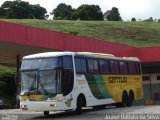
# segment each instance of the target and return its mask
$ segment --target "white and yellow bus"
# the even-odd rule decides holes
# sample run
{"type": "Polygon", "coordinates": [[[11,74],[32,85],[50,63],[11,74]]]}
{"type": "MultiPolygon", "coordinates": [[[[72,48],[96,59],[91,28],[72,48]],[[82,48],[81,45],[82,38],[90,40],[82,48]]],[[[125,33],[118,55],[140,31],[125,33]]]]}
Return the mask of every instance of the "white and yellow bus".
{"type": "Polygon", "coordinates": [[[47,53],[43,53],[31,55],[23,57],[21,68],[21,87],[20,102],[20,106],[22,110],[38,111],[43,111],[44,115],[48,115],[50,111],[59,111],[76,110],[79,114],[82,110],[82,107],[89,107],[87,106],[96,107],[103,107],[108,104],[114,104],[117,106],[131,106],[134,100],[141,99],[143,96],[142,79],[140,63],[139,59],[134,57],[115,57],[114,55],[97,53],[83,52],[51,52],[47,53]]]}

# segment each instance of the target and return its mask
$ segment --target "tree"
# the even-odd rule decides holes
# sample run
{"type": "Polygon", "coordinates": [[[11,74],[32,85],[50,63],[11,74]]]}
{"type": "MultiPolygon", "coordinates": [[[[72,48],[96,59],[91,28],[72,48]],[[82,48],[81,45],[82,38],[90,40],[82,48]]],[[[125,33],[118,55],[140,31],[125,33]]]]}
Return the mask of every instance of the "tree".
{"type": "Polygon", "coordinates": [[[54,9],[51,13],[51,15],[54,15],[53,19],[69,20],[73,19],[72,18],[73,10],[71,6],[69,5],[64,4],[66,3],[61,3],[57,6],[58,7],[54,9]]]}
{"type": "Polygon", "coordinates": [[[151,17],[149,18],[143,21],[148,22],[154,22],[153,18],[151,17]]]}
{"type": "Polygon", "coordinates": [[[73,19],[88,20],[103,20],[103,15],[101,11],[101,8],[97,5],[89,5],[85,4],[80,6],[74,11],[73,15],[73,19]]]}
{"type": "Polygon", "coordinates": [[[24,19],[31,18],[30,16],[33,15],[34,17],[35,18],[39,19],[43,19],[45,18],[45,14],[47,13],[46,9],[44,8],[39,5],[30,5],[29,2],[27,2],[19,0],[14,0],[16,1],[6,1],[1,5],[0,10],[4,11],[2,12],[0,12],[0,16],[6,18],[24,19]],[[37,13],[36,15],[34,14],[37,13]],[[40,15],[37,15],[38,14],[40,15]]]}
{"type": "Polygon", "coordinates": [[[0,7],[0,18],[5,18],[5,13],[6,11],[4,9],[0,7]]]}
{"type": "Polygon", "coordinates": [[[36,5],[30,5],[31,7],[31,11],[29,15],[29,18],[38,19],[46,19],[47,17],[46,13],[47,13],[46,9],[42,7],[38,4],[36,5]]]}
{"type": "Polygon", "coordinates": [[[7,13],[8,15],[7,11],[9,11],[9,7],[10,7],[12,2],[10,1],[6,1],[1,5],[0,10],[0,16],[5,18],[8,16],[7,13]]]}
{"type": "Polygon", "coordinates": [[[137,19],[133,17],[131,20],[133,22],[137,21],[135,20],[137,19]]]}
{"type": "Polygon", "coordinates": [[[107,19],[107,16],[111,14],[111,10],[109,10],[105,12],[104,15],[104,19],[107,19]]]}
{"type": "Polygon", "coordinates": [[[28,17],[30,7],[28,2],[20,1],[21,0],[17,0],[15,1],[11,2],[13,1],[7,1],[2,4],[1,8],[5,10],[5,17],[8,18],[16,18],[20,19],[24,18],[24,19],[28,17]]]}
{"type": "Polygon", "coordinates": [[[105,13],[107,16],[105,16],[108,21],[121,21],[122,20],[120,14],[118,10],[118,8],[114,7],[113,6],[112,10],[110,10],[105,13]]]}

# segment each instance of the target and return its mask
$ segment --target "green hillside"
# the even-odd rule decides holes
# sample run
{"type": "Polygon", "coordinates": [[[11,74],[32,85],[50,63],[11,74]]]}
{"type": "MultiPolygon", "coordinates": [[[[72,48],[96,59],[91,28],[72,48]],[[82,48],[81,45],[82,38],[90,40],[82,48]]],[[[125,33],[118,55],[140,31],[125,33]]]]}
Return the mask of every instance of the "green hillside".
{"type": "Polygon", "coordinates": [[[29,26],[33,26],[46,29],[63,32],[76,35],[89,37],[91,38],[95,38],[106,41],[110,41],[123,44],[139,47],[150,46],[160,46],[160,23],[140,22],[119,22],[99,21],[75,21],[55,20],[27,20],[9,19],[0,19],[4,21],[12,22],[20,24],[28,25],[29,26]]]}

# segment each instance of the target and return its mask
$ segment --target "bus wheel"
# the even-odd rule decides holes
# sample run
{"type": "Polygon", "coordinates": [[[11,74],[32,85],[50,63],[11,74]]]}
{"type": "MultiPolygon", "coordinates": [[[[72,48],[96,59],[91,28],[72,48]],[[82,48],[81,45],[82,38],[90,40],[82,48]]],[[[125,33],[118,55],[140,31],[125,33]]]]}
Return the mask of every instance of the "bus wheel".
{"type": "Polygon", "coordinates": [[[123,92],[122,97],[122,107],[123,107],[127,106],[128,102],[128,96],[126,92],[123,92]]]}
{"type": "Polygon", "coordinates": [[[44,115],[47,116],[49,115],[49,111],[44,111],[44,115]]]}
{"type": "Polygon", "coordinates": [[[127,107],[128,106],[129,107],[133,105],[134,98],[134,94],[131,90],[128,97],[127,107]]]}
{"type": "Polygon", "coordinates": [[[79,96],[77,100],[77,107],[75,111],[77,114],[81,114],[82,112],[82,107],[86,105],[84,105],[85,101],[84,98],[81,96],[79,96]]]}

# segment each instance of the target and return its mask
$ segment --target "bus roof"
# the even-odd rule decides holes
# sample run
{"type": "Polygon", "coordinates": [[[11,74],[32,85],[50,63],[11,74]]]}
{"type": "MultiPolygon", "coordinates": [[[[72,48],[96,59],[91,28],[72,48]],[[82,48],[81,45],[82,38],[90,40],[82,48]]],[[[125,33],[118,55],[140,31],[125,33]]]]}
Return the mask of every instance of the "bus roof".
{"type": "Polygon", "coordinates": [[[24,56],[23,59],[29,59],[42,58],[46,58],[59,56],[70,55],[71,55],[75,52],[43,52],[45,53],[32,54],[33,55],[24,56]]]}
{"type": "Polygon", "coordinates": [[[86,57],[101,58],[113,59],[120,60],[136,61],[141,61],[136,57],[117,57],[111,54],[98,53],[88,52],[44,52],[46,53],[41,53],[25,56],[24,55],[23,59],[29,59],[42,58],[46,58],[59,56],[70,55],[74,55],[84,57],[82,56],[86,57]]]}
{"type": "Polygon", "coordinates": [[[140,61],[139,58],[135,57],[117,57],[111,54],[98,53],[88,52],[78,52],[75,54],[79,56],[83,56],[88,57],[86,56],[90,57],[101,58],[113,59],[117,60],[121,60],[134,61],[140,61]]]}

